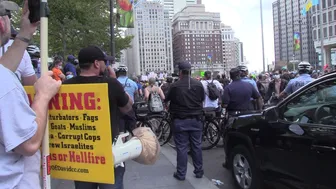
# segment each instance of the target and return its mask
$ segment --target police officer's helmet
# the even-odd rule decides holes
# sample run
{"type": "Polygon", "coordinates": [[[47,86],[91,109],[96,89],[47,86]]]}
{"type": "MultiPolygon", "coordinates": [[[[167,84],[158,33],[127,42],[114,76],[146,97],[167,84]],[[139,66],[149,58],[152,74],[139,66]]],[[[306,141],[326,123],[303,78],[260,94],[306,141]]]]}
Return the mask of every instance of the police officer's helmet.
{"type": "Polygon", "coordinates": [[[26,49],[30,56],[36,57],[40,57],[40,50],[38,46],[34,45],[30,45],[26,48],[28,49],[26,49]]]}
{"type": "Polygon", "coordinates": [[[249,69],[245,66],[239,66],[237,67],[240,71],[247,72],[248,70],[249,69]]]}
{"type": "Polygon", "coordinates": [[[298,68],[299,71],[311,71],[312,68],[310,63],[305,61],[303,61],[299,63],[298,68]]]}
{"type": "Polygon", "coordinates": [[[127,66],[123,65],[121,65],[117,68],[117,72],[128,72],[128,70],[127,66]]]}

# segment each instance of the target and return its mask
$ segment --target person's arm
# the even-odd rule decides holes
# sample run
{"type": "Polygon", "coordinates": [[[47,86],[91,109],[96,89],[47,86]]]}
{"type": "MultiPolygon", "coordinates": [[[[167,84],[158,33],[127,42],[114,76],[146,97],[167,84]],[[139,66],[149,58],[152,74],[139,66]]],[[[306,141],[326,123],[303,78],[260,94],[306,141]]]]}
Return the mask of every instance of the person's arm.
{"type": "Polygon", "coordinates": [[[65,80],[66,77],[65,76],[62,72],[63,71],[57,70],[59,71],[58,75],[61,79],[62,81],[65,80]]]}
{"type": "MultiPolygon", "coordinates": [[[[29,44],[28,43],[21,40],[16,37],[12,45],[8,49],[5,54],[1,57],[0,62],[3,66],[14,72],[16,71],[21,61],[23,55],[25,51],[29,44]]],[[[21,28],[18,35],[17,36],[30,40],[35,32],[39,22],[37,23],[31,24],[28,18],[29,17],[28,0],[25,0],[25,2],[23,10],[23,14],[21,18],[21,28]]]]}
{"type": "Polygon", "coordinates": [[[292,87],[291,80],[287,85],[284,91],[282,91],[279,95],[279,99],[282,99],[287,97],[288,95],[292,93],[292,87]]]}
{"type": "Polygon", "coordinates": [[[114,78],[116,79],[116,77],[117,79],[116,74],[114,70],[111,66],[107,66],[108,74],[109,72],[109,77],[114,78]]]}
{"type": "Polygon", "coordinates": [[[159,94],[160,96],[162,101],[166,100],[165,99],[165,96],[161,88],[159,87],[158,86],[159,94]]]}
{"type": "Polygon", "coordinates": [[[258,110],[262,110],[263,106],[263,101],[262,97],[257,90],[253,87],[252,88],[252,98],[256,99],[257,101],[258,110]]]}
{"type": "Polygon", "coordinates": [[[23,57],[23,58],[19,66],[20,67],[22,63],[23,65],[21,77],[22,77],[22,82],[24,86],[32,86],[37,81],[37,77],[35,73],[34,67],[33,67],[31,59],[27,51],[25,51],[23,57]]]}
{"type": "Polygon", "coordinates": [[[227,86],[224,90],[224,94],[222,100],[222,106],[223,108],[227,108],[229,104],[230,100],[229,90],[227,86]]]}
{"type": "Polygon", "coordinates": [[[148,101],[149,99],[149,94],[150,94],[148,90],[148,88],[147,86],[144,90],[144,97],[145,101],[148,101]]]}
{"type": "Polygon", "coordinates": [[[7,95],[7,99],[2,99],[1,106],[7,106],[7,108],[1,108],[1,120],[2,130],[7,129],[7,133],[3,133],[3,138],[7,139],[6,151],[10,151],[12,150],[16,153],[26,156],[31,156],[37,152],[41,145],[47,122],[48,105],[50,100],[58,91],[62,82],[53,80],[51,76],[53,72],[48,72],[41,77],[35,84],[35,91],[36,93],[30,108],[24,96],[27,95],[18,89],[13,90],[11,95],[7,95]]]}
{"type": "Polygon", "coordinates": [[[126,93],[123,87],[119,81],[117,79],[113,78],[108,78],[110,79],[109,83],[111,88],[109,90],[110,95],[114,95],[116,99],[117,103],[117,107],[118,106],[120,111],[124,114],[126,114],[132,110],[133,102],[132,98],[126,93]]]}

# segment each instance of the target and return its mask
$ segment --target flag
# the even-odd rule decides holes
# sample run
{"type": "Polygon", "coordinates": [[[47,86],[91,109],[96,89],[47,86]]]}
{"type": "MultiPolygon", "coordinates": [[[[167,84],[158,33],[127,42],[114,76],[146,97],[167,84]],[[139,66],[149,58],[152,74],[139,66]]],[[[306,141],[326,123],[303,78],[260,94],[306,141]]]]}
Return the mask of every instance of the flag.
{"type": "Polygon", "coordinates": [[[306,12],[307,12],[312,8],[313,4],[312,5],[312,0],[308,0],[307,4],[306,5],[306,12]]]}
{"type": "Polygon", "coordinates": [[[138,1],[134,0],[117,0],[117,19],[117,23],[119,27],[133,28],[134,26],[133,9],[133,5],[138,1]]]}
{"type": "Polygon", "coordinates": [[[319,0],[312,0],[312,5],[315,6],[319,4],[319,0]]]}
{"type": "Polygon", "coordinates": [[[295,32],[294,35],[294,50],[300,50],[300,39],[301,41],[300,37],[300,33],[299,32],[295,32]]]}
{"type": "Polygon", "coordinates": [[[307,0],[306,4],[305,2],[303,9],[302,7],[301,14],[304,16],[306,16],[308,11],[314,6],[318,5],[319,4],[319,0],[307,0]]]}

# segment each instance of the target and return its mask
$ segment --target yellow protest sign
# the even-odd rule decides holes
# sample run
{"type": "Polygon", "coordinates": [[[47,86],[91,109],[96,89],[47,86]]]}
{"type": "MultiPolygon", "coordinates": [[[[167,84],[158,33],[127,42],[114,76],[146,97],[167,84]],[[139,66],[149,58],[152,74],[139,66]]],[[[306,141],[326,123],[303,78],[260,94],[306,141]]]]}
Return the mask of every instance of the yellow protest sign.
{"type": "MultiPolygon", "coordinates": [[[[107,84],[87,84],[83,85],[62,85],[61,89],[49,103],[49,139],[51,174],[52,178],[71,180],[100,183],[114,183],[114,164],[113,160],[109,105],[107,84]]],[[[34,96],[34,87],[25,87],[30,102],[31,104],[34,96]]]]}

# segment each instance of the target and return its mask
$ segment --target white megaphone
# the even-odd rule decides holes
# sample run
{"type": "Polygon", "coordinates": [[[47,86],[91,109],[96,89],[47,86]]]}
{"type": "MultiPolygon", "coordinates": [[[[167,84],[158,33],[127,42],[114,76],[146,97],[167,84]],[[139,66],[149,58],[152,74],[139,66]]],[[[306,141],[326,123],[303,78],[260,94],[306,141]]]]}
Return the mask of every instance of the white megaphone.
{"type": "Polygon", "coordinates": [[[128,137],[129,135],[129,133],[125,133],[120,135],[119,135],[116,141],[113,145],[112,147],[112,151],[114,156],[114,163],[115,167],[121,166],[123,167],[124,166],[123,162],[134,159],[140,156],[140,155],[142,151],[142,145],[141,141],[137,138],[136,137],[132,137],[130,140],[125,143],[123,142],[123,138],[128,137]]]}
{"type": "Polygon", "coordinates": [[[150,128],[140,127],[133,130],[134,137],[124,143],[122,139],[130,135],[128,133],[120,134],[115,142],[112,147],[112,150],[114,158],[114,163],[115,167],[124,166],[123,162],[134,159],[138,163],[147,165],[154,164],[158,158],[160,150],[160,145],[155,135],[150,128]]]}

